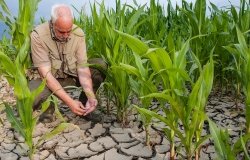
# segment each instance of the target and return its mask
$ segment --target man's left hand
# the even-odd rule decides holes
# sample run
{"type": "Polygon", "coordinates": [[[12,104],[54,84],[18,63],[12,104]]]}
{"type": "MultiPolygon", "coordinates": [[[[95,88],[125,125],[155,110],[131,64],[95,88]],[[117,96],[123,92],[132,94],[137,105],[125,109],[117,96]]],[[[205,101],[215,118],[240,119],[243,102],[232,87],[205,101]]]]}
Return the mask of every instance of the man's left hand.
{"type": "Polygon", "coordinates": [[[85,116],[90,113],[94,111],[95,110],[98,103],[97,99],[93,98],[89,98],[87,102],[86,103],[85,107],[86,111],[84,114],[84,116],[85,116]]]}

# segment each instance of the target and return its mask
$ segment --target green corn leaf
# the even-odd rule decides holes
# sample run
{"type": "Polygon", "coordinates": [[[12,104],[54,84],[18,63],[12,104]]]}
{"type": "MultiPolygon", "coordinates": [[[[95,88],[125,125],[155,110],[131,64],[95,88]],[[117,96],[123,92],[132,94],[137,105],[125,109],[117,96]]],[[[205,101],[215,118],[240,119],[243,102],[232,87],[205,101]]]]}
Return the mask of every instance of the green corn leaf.
{"type": "Polygon", "coordinates": [[[230,46],[223,46],[223,48],[224,48],[230,53],[233,55],[235,55],[239,56],[240,54],[237,49],[230,46]]]}
{"type": "MultiPolygon", "coordinates": [[[[152,116],[140,110],[138,110],[138,111],[143,119],[143,123],[147,125],[151,122],[152,118],[152,116]]],[[[137,105],[133,105],[134,107],[139,108],[137,105]]]]}
{"type": "Polygon", "coordinates": [[[137,7],[138,5],[138,4],[136,0],[133,0],[133,2],[137,7]]]}
{"type": "Polygon", "coordinates": [[[173,61],[175,68],[181,69],[185,69],[186,65],[186,54],[189,48],[189,41],[190,40],[186,41],[179,52],[177,52],[173,55],[175,55],[174,62],[173,61]]]}
{"type": "Polygon", "coordinates": [[[225,131],[219,129],[214,122],[209,119],[208,119],[210,131],[214,142],[215,148],[217,154],[219,159],[226,160],[235,160],[235,158],[232,151],[228,149],[231,147],[230,146],[228,142],[229,142],[229,138],[226,134],[225,131]]]}
{"type": "Polygon", "coordinates": [[[143,77],[141,78],[147,78],[148,76],[148,71],[145,67],[144,69],[143,62],[143,61],[139,55],[135,54],[133,54],[133,55],[135,59],[135,63],[137,67],[139,72],[141,73],[139,74],[143,77]]]}
{"type": "Polygon", "coordinates": [[[168,50],[170,53],[175,52],[175,45],[173,37],[173,33],[171,31],[168,35],[167,39],[168,41],[168,50]]]}
{"type": "Polygon", "coordinates": [[[5,13],[9,15],[10,17],[11,14],[9,10],[7,5],[6,4],[4,0],[0,0],[0,3],[1,7],[5,13]]]}
{"type": "Polygon", "coordinates": [[[169,68],[171,69],[167,69],[166,71],[170,71],[169,72],[174,74],[175,73],[179,73],[179,75],[184,79],[182,80],[187,81],[191,82],[191,85],[193,83],[187,72],[184,70],[176,68],[169,68]]]}
{"type": "Polygon", "coordinates": [[[142,55],[146,53],[149,48],[147,45],[137,38],[134,37],[128,34],[121,32],[117,30],[115,30],[118,34],[122,36],[123,38],[122,40],[136,53],[140,55],[142,55]]]}
{"type": "MultiPolygon", "coordinates": [[[[142,14],[143,14],[145,5],[141,7],[131,16],[131,17],[128,22],[127,27],[127,31],[129,34],[131,30],[132,31],[133,30],[133,26],[134,28],[138,22],[138,21],[142,14]]],[[[130,33],[132,34],[134,33],[130,33]]]]}
{"type": "Polygon", "coordinates": [[[51,96],[47,98],[47,100],[42,103],[41,109],[41,113],[40,114],[44,113],[49,107],[53,100],[52,100],[51,96]]]}
{"type": "Polygon", "coordinates": [[[113,50],[113,54],[112,59],[113,61],[117,61],[117,60],[120,56],[120,52],[119,51],[122,40],[122,37],[120,37],[116,40],[115,45],[113,50]]]}
{"type": "Polygon", "coordinates": [[[39,96],[42,91],[43,91],[46,84],[46,80],[44,79],[40,85],[37,87],[39,88],[37,88],[33,91],[31,93],[33,99],[34,99],[38,96],[39,96]]]}
{"type": "Polygon", "coordinates": [[[163,128],[164,133],[168,140],[171,140],[171,130],[168,128],[163,128]]]}
{"type": "Polygon", "coordinates": [[[112,68],[114,68],[126,71],[128,74],[134,75],[138,77],[140,77],[140,73],[139,73],[138,69],[130,65],[122,63],[120,63],[120,66],[112,66],[112,68]]]}
{"type": "Polygon", "coordinates": [[[139,81],[135,80],[131,77],[129,77],[129,81],[132,89],[136,94],[141,95],[141,85],[137,82],[139,81]]]}
{"type": "Polygon", "coordinates": [[[203,137],[199,140],[199,141],[195,143],[195,149],[193,150],[195,150],[199,149],[204,142],[208,139],[211,138],[211,135],[207,135],[203,137]]]}
{"type": "Polygon", "coordinates": [[[187,123],[189,120],[189,116],[191,116],[191,112],[193,109],[202,110],[203,110],[207,101],[208,96],[211,91],[213,83],[214,71],[214,65],[212,56],[213,50],[212,48],[212,50],[210,53],[210,62],[205,65],[203,70],[195,84],[192,90],[190,96],[189,94],[188,107],[186,113],[186,118],[187,123]]]}
{"type": "Polygon", "coordinates": [[[183,139],[183,135],[182,134],[172,123],[166,116],[166,118],[160,115],[159,115],[156,113],[152,111],[148,110],[144,108],[136,107],[138,106],[133,105],[138,111],[144,114],[155,118],[166,124],[168,126],[173,130],[174,130],[176,134],[177,134],[180,139],[183,139]]]}
{"type": "Polygon", "coordinates": [[[206,0],[198,0],[195,2],[195,6],[194,10],[196,15],[199,20],[199,27],[201,30],[201,25],[204,24],[206,15],[206,0]]]}
{"type": "Polygon", "coordinates": [[[137,30],[138,32],[138,28],[142,26],[144,25],[142,24],[145,24],[150,18],[151,17],[148,17],[144,18],[136,23],[134,27],[131,29],[133,30],[128,33],[135,34],[136,32],[137,30]]]}
{"type": "Polygon", "coordinates": [[[249,160],[250,160],[250,157],[248,153],[248,149],[247,151],[245,144],[246,146],[246,143],[243,138],[244,137],[240,136],[241,144],[245,155],[245,159],[246,158],[249,160]]]}
{"type": "Polygon", "coordinates": [[[172,62],[168,54],[164,49],[160,48],[151,48],[142,56],[149,58],[152,64],[153,70],[154,68],[155,72],[158,72],[162,70],[162,69],[166,69],[173,68],[172,66],[172,62]]]}
{"type": "Polygon", "coordinates": [[[15,77],[16,72],[16,68],[14,64],[9,57],[0,51],[0,55],[1,65],[2,66],[4,70],[3,71],[7,73],[9,76],[14,77],[15,77]]]}
{"type": "Polygon", "coordinates": [[[4,22],[6,21],[6,19],[2,13],[1,11],[0,14],[0,20],[4,22]]]}
{"type": "Polygon", "coordinates": [[[239,154],[238,153],[243,151],[242,140],[245,142],[248,142],[246,141],[250,140],[250,133],[244,135],[240,135],[242,136],[234,143],[233,148],[233,150],[235,154],[239,154]]]}
{"type": "Polygon", "coordinates": [[[20,64],[25,64],[25,62],[28,56],[28,50],[30,46],[30,39],[28,35],[24,40],[24,42],[21,42],[24,44],[20,45],[20,47],[17,58],[16,57],[16,61],[19,61],[20,64]]]}
{"type": "Polygon", "coordinates": [[[62,123],[60,124],[55,128],[51,131],[45,134],[39,139],[37,145],[35,146],[39,146],[42,142],[51,138],[60,133],[64,130],[70,125],[72,124],[69,123],[62,123]]]}
{"type": "MultiPolygon", "coordinates": [[[[188,130],[188,134],[190,141],[193,137],[200,138],[198,142],[196,142],[195,146],[198,147],[194,149],[194,151],[201,145],[204,139],[200,137],[201,131],[202,133],[204,121],[206,116],[203,110],[202,111],[196,110],[195,109],[192,113],[191,120],[190,122],[186,122],[186,121],[183,123],[187,129],[188,130]]],[[[192,143],[191,140],[190,142],[192,143]]]]}
{"type": "Polygon", "coordinates": [[[53,95],[51,95],[52,103],[54,103],[56,117],[59,119],[60,119],[61,122],[65,122],[65,121],[60,111],[59,112],[59,107],[58,106],[59,102],[57,97],[53,95]]]}
{"type": "Polygon", "coordinates": [[[215,12],[219,13],[220,11],[216,5],[214,3],[210,2],[210,4],[215,12]]]}
{"type": "Polygon", "coordinates": [[[199,28],[199,23],[197,18],[193,12],[194,11],[183,10],[183,11],[187,16],[190,22],[190,24],[192,28],[192,36],[200,35],[202,33],[198,32],[200,31],[199,28]]]}
{"type": "Polygon", "coordinates": [[[225,157],[227,156],[223,154],[225,154],[224,144],[225,145],[223,141],[222,142],[222,137],[220,136],[222,136],[219,129],[217,128],[216,124],[212,121],[208,119],[210,131],[214,141],[215,147],[217,154],[218,155],[223,159],[227,158],[225,157]]]}
{"type": "Polygon", "coordinates": [[[206,14],[206,0],[197,0],[195,4],[195,8],[194,9],[196,16],[198,20],[199,26],[199,34],[201,33],[201,29],[202,25],[204,25],[206,14]]]}
{"type": "MultiPolygon", "coordinates": [[[[236,27],[237,31],[238,40],[241,46],[241,48],[243,52],[242,54],[247,54],[248,53],[248,49],[247,44],[245,40],[244,36],[238,27],[237,28],[236,27]]],[[[246,57],[248,56],[244,55],[242,56],[246,57]]]]}
{"type": "Polygon", "coordinates": [[[24,128],[22,124],[17,118],[14,114],[14,113],[12,109],[9,105],[5,104],[6,111],[7,117],[13,128],[15,128],[16,131],[21,134],[22,137],[25,137],[25,133],[24,128]]]}
{"type": "MultiPolygon", "coordinates": [[[[171,97],[170,96],[165,93],[167,92],[162,92],[164,93],[152,93],[145,96],[140,97],[143,98],[159,98],[167,100],[171,99],[171,97]]],[[[171,91],[169,90],[168,90],[169,92],[171,91]]]]}
{"type": "Polygon", "coordinates": [[[233,18],[234,21],[237,25],[238,21],[238,16],[236,8],[233,6],[231,6],[231,11],[233,18]]]}
{"type": "MultiPolygon", "coordinates": [[[[193,59],[195,63],[194,64],[198,67],[200,74],[202,71],[202,67],[200,62],[197,56],[192,52],[191,53],[192,59],[193,59]]],[[[190,73],[192,73],[192,70],[190,70],[190,73]]]]}
{"type": "Polygon", "coordinates": [[[22,68],[17,66],[17,70],[15,79],[15,83],[14,87],[15,95],[20,99],[24,99],[30,96],[30,94],[31,94],[29,89],[28,87],[27,80],[24,74],[20,69],[22,68]]]}

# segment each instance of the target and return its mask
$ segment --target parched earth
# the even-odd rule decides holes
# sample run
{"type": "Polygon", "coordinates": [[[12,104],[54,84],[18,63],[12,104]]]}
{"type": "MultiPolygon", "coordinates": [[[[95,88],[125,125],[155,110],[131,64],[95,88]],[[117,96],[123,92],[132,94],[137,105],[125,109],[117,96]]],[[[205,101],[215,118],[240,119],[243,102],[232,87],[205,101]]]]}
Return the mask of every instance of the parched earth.
{"type": "MultiPolygon", "coordinates": [[[[35,160],[77,159],[100,160],[142,160],[146,159],[159,160],[169,159],[169,151],[170,147],[169,142],[159,129],[164,126],[161,122],[151,126],[150,133],[151,146],[145,146],[145,132],[139,117],[135,111],[131,111],[128,117],[128,124],[125,128],[119,123],[117,123],[114,114],[107,115],[104,111],[105,111],[107,104],[106,98],[104,97],[99,101],[101,102],[98,110],[87,120],[81,117],[75,115],[65,106],[61,104],[60,109],[66,121],[71,123],[64,132],[46,141],[39,147],[37,152],[34,157],[35,160]]],[[[6,115],[3,109],[1,102],[2,101],[13,103],[15,102],[13,98],[13,91],[7,84],[6,80],[1,80],[0,87],[1,88],[0,93],[0,117],[4,123],[0,125],[0,158],[4,160],[28,160],[27,155],[28,148],[24,143],[24,139],[17,134],[11,127],[10,123],[6,119],[6,115]]],[[[226,95],[219,96],[215,94],[210,97],[207,107],[207,114],[216,124],[229,129],[230,138],[234,141],[239,137],[244,126],[245,121],[244,114],[244,105],[241,103],[238,104],[238,108],[236,108],[235,103],[231,97],[226,95]]],[[[47,132],[49,132],[60,123],[59,119],[55,119],[52,123],[38,123],[33,136],[35,144],[39,138],[47,132]]],[[[216,156],[212,141],[209,139],[204,144],[201,150],[201,160],[215,159],[216,156]]],[[[208,125],[205,122],[203,135],[209,134],[208,125]]],[[[152,107],[156,107],[158,102],[152,102],[152,107]]],[[[181,159],[181,157],[177,155],[176,159],[181,159]]],[[[176,143],[179,144],[178,139],[176,139],[176,143]]],[[[72,96],[76,96],[74,92],[72,96]]]]}

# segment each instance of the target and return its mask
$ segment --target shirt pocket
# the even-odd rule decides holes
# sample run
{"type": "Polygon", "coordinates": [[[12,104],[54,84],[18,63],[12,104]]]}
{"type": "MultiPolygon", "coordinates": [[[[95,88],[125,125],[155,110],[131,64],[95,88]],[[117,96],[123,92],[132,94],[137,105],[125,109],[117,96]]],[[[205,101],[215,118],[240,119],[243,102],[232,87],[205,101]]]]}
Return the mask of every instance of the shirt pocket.
{"type": "Polygon", "coordinates": [[[55,56],[50,56],[51,62],[51,70],[53,75],[55,75],[56,74],[58,70],[60,70],[62,65],[62,61],[61,60],[54,57],[55,56]]]}
{"type": "MultiPolygon", "coordinates": [[[[77,71],[77,59],[72,55],[68,55],[67,53],[66,60],[68,71],[70,74],[76,75],[77,71]]],[[[65,71],[67,71],[66,69],[65,71]]]]}

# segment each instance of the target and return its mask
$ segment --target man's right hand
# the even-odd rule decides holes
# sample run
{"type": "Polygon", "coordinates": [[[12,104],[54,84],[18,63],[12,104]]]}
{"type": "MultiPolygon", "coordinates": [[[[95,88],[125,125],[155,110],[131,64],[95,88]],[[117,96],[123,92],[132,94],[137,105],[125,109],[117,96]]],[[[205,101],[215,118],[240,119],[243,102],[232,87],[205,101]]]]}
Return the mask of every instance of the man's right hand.
{"type": "Polygon", "coordinates": [[[57,80],[52,74],[50,70],[51,70],[51,67],[49,66],[42,66],[44,67],[39,67],[38,70],[41,76],[42,77],[46,79],[46,83],[48,88],[59,98],[67,105],[68,105],[72,112],[78,115],[83,115],[86,111],[84,110],[84,106],[80,101],[74,100],[68,95],[62,87],[60,83],[57,80]]]}
{"type": "Polygon", "coordinates": [[[72,112],[78,115],[84,115],[86,111],[84,108],[84,106],[81,102],[77,100],[72,100],[74,101],[70,104],[68,104],[68,105],[72,112]]]}

